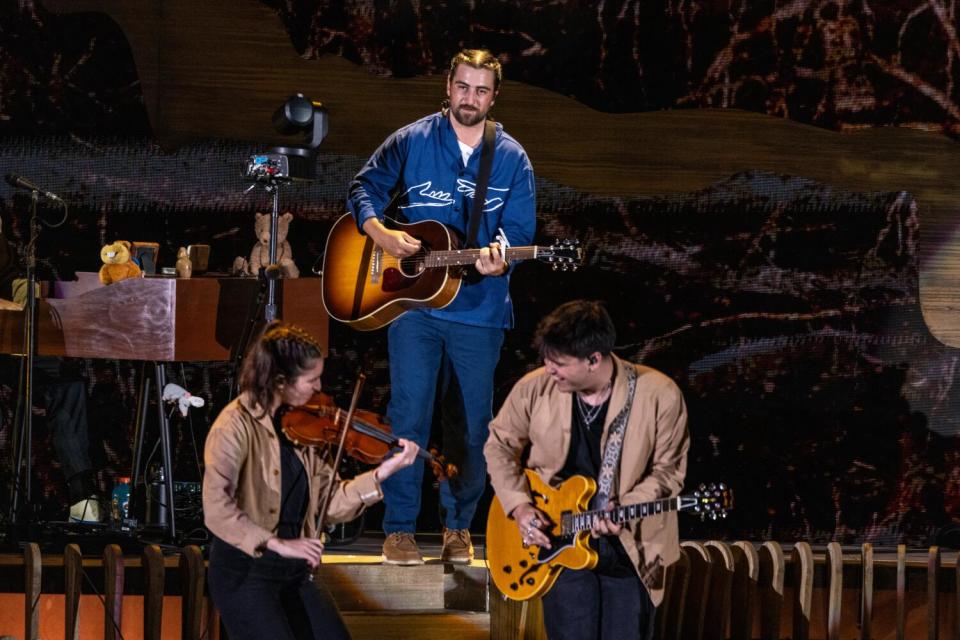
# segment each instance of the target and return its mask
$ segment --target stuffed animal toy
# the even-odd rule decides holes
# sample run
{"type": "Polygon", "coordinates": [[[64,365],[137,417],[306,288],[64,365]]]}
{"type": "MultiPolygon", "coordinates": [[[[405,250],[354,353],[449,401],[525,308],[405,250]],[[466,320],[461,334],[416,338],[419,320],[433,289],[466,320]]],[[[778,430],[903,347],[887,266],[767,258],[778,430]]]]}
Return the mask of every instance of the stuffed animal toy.
{"type": "Polygon", "coordinates": [[[141,269],[131,260],[130,243],[126,241],[117,241],[102,247],[100,254],[101,259],[104,263],[99,272],[99,279],[102,284],[107,285],[127,279],[141,276],[141,269]]]}
{"type": "MultiPolygon", "coordinates": [[[[255,220],[255,233],[258,241],[251,251],[249,262],[242,257],[237,257],[234,263],[234,271],[239,274],[252,275],[257,276],[260,270],[269,265],[270,215],[257,212],[255,220]]],[[[277,262],[284,278],[295,278],[299,277],[299,271],[292,257],[292,250],[287,239],[290,223],[293,219],[293,215],[289,211],[278,218],[277,262]]]]}
{"type": "Polygon", "coordinates": [[[205,401],[202,397],[194,396],[184,388],[173,383],[167,383],[164,388],[162,398],[165,402],[177,404],[182,416],[187,417],[190,407],[204,407],[205,401]]]}

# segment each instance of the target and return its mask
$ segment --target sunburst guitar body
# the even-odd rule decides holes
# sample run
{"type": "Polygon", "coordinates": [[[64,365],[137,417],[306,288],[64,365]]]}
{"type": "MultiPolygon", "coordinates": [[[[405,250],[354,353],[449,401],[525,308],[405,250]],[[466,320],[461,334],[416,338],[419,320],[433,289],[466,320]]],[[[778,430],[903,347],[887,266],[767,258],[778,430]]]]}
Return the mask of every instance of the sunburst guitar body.
{"type": "MultiPolygon", "coordinates": [[[[323,262],[322,296],[325,307],[331,317],[360,330],[373,330],[384,326],[408,310],[421,307],[441,308],[453,302],[461,286],[460,272],[463,266],[475,264],[481,249],[461,249],[457,233],[437,221],[427,220],[406,224],[390,221],[390,226],[420,240],[422,249],[410,257],[397,258],[380,249],[369,237],[359,232],[352,216],[346,213],[334,225],[329,234],[323,262]]],[[[551,246],[507,247],[504,251],[505,258],[511,261],[533,259],[549,263],[557,269],[576,269],[582,259],[581,248],[574,242],[568,241],[551,246]]]]}
{"type": "MultiPolygon", "coordinates": [[[[488,514],[486,536],[488,569],[495,584],[502,594],[511,599],[521,601],[544,595],[553,585],[563,569],[593,569],[597,562],[597,553],[589,545],[591,523],[603,512],[587,510],[589,503],[596,491],[596,484],[592,479],[574,475],[555,488],[542,481],[534,471],[525,470],[535,507],[547,515],[552,528],[545,531],[551,540],[551,549],[524,544],[515,521],[507,517],[498,498],[494,497],[488,514]]],[[[610,515],[612,520],[620,523],[674,511],[692,511],[704,517],[721,518],[732,506],[732,492],[723,484],[702,486],[692,494],[614,508],[610,515]]]]}

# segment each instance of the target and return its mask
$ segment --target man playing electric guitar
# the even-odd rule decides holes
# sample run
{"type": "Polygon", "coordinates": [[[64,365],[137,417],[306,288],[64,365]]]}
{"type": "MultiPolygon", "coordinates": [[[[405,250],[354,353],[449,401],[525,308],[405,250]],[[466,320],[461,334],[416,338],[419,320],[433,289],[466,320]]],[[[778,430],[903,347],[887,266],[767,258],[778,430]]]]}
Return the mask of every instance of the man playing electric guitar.
{"type": "MultiPolygon", "coordinates": [[[[551,486],[577,475],[595,480],[598,488],[589,507],[609,513],[615,506],[678,496],[685,476],[689,443],[686,408],[681,392],[673,381],[654,369],[630,363],[611,354],[616,340],[614,325],[605,309],[597,302],[579,300],[563,304],[542,320],[534,337],[545,366],[527,374],[514,387],[490,427],[490,436],[484,449],[492,484],[505,513],[513,519],[525,544],[547,549],[555,539],[547,535],[555,526],[545,509],[536,509],[520,456],[529,444],[527,466],[551,486]]],[[[544,618],[549,639],[648,639],[652,632],[655,608],[663,598],[664,568],[679,558],[679,540],[676,513],[664,513],[620,525],[607,518],[594,518],[591,543],[599,556],[595,568],[563,569],[543,598],[544,618]]]]}

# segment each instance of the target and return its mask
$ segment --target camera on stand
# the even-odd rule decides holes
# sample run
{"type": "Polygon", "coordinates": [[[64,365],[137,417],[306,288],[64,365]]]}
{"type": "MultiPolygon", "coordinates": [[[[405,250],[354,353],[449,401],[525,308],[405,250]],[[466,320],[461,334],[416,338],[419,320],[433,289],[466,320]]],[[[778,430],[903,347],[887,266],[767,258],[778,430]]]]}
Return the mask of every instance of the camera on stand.
{"type": "Polygon", "coordinates": [[[272,122],[278,132],[285,135],[304,133],[303,144],[273,147],[266,152],[254,154],[247,160],[244,171],[244,178],[270,186],[296,180],[310,181],[316,179],[316,151],[328,131],[328,122],[327,113],[320,101],[313,101],[298,92],[286,100],[284,104],[273,113],[272,122]]]}
{"type": "MultiPolygon", "coordinates": [[[[275,130],[284,135],[303,134],[302,144],[271,147],[268,151],[250,156],[245,164],[243,174],[245,178],[253,182],[248,192],[260,184],[272,195],[272,208],[270,224],[269,259],[267,268],[261,271],[266,282],[267,298],[263,308],[265,322],[270,322],[278,318],[276,298],[276,279],[280,277],[280,269],[277,263],[277,236],[279,213],[279,194],[281,187],[297,181],[313,181],[316,177],[316,150],[328,132],[328,122],[327,113],[321,102],[312,100],[298,92],[287,99],[273,114],[272,120],[275,130]]],[[[241,339],[241,345],[244,350],[251,338],[254,323],[248,322],[247,329],[241,339]]],[[[238,355],[235,365],[239,366],[239,360],[242,356],[238,355]]]]}

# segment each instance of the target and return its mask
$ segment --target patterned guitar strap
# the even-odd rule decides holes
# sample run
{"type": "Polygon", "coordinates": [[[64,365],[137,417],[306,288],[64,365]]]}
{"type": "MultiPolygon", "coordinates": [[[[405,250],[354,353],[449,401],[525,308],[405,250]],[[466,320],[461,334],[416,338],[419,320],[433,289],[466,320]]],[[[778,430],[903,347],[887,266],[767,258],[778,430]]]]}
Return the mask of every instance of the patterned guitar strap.
{"type": "Polygon", "coordinates": [[[605,509],[615,482],[620,460],[625,429],[628,422],[635,393],[637,379],[636,368],[631,364],[626,367],[628,387],[626,403],[619,413],[611,423],[605,448],[598,480],[599,488],[595,508],[600,510],[605,509]]]}

